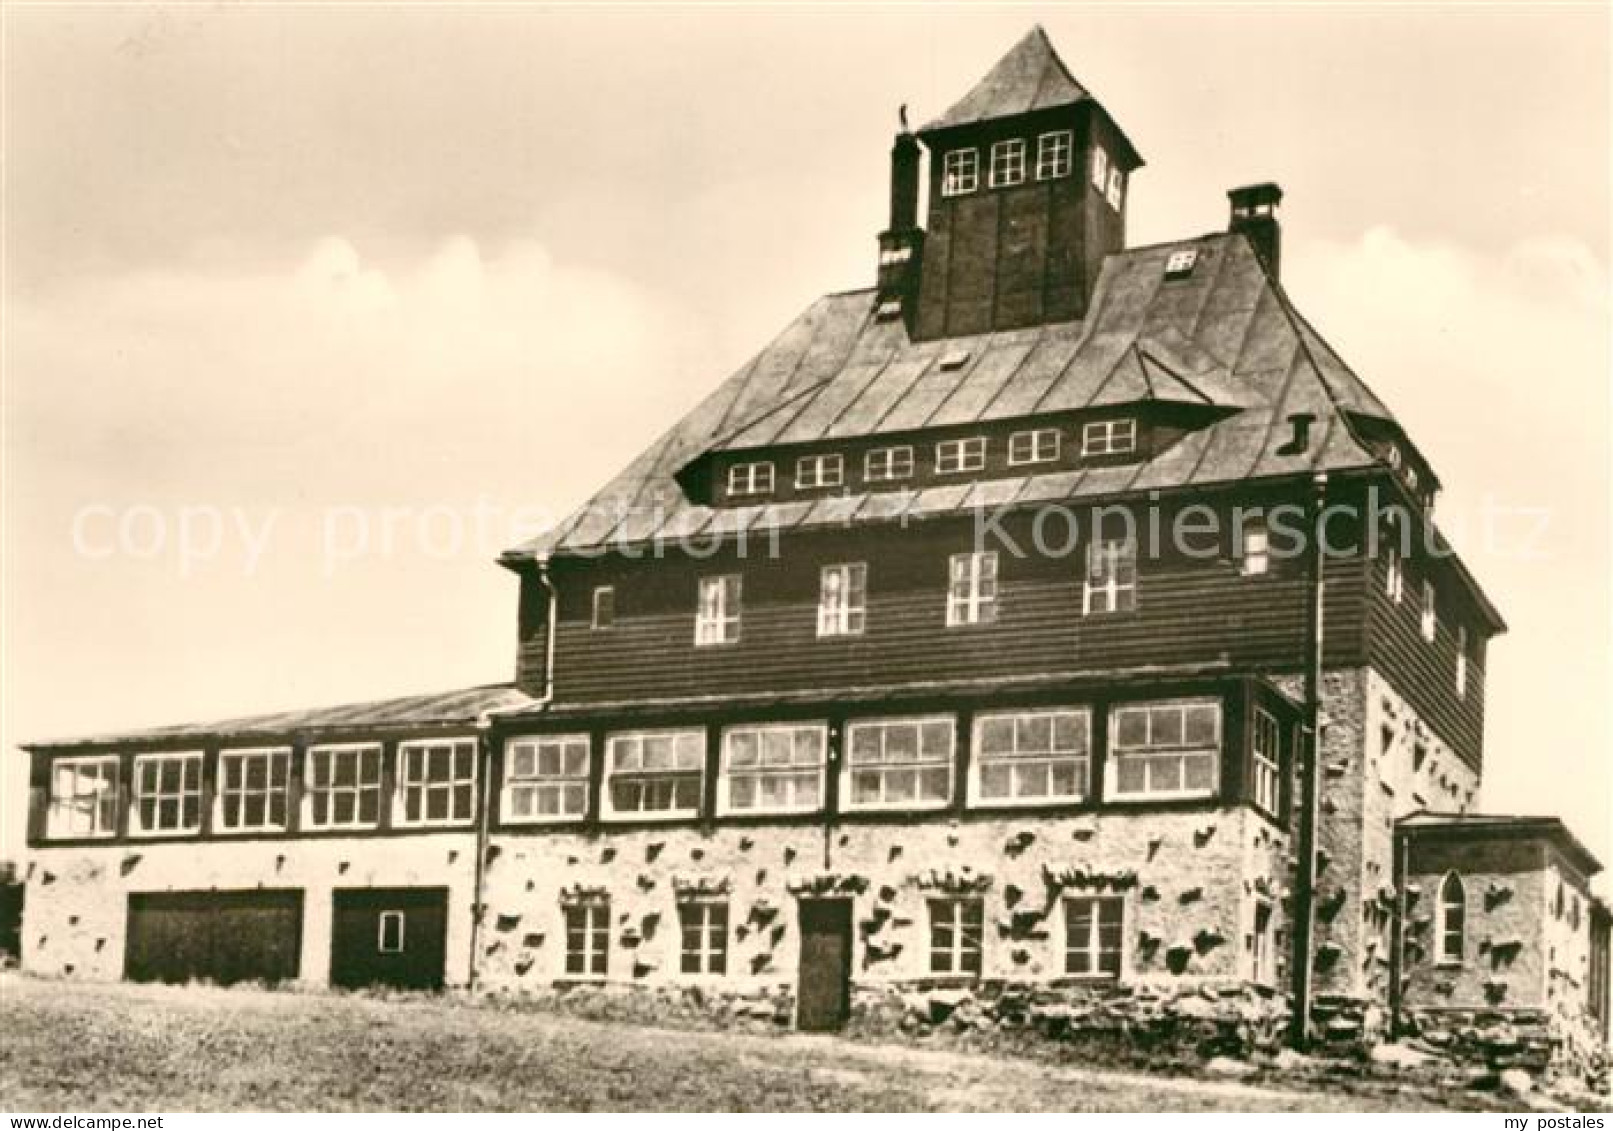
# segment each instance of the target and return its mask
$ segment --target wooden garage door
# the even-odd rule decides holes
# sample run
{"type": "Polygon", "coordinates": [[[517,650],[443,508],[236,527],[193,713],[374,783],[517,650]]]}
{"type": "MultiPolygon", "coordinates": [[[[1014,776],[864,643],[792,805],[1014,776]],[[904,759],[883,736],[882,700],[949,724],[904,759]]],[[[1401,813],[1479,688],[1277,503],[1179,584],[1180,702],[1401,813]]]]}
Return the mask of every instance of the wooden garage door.
{"type": "Polygon", "coordinates": [[[444,985],[448,892],[446,888],[337,889],[333,894],[333,943],[330,981],[333,985],[354,988],[371,985],[384,985],[417,989],[439,989],[444,985]]]}
{"type": "Polygon", "coordinates": [[[187,982],[194,979],[229,984],[253,979],[271,983],[297,978],[300,969],[303,893],[299,890],[250,890],[246,891],[142,893],[129,895],[125,977],[137,981],[187,982]]]}

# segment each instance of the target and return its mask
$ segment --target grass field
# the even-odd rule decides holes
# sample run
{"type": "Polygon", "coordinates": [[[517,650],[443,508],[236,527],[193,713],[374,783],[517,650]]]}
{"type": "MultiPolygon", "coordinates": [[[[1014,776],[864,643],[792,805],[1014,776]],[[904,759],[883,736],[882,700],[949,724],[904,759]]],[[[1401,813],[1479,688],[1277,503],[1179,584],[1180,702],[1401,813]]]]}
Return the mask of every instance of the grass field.
{"type": "Polygon", "coordinates": [[[153,986],[68,984],[2,976],[0,988],[0,1106],[12,1111],[368,1110],[1041,1110],[1430,1110],[1425,1099],[1287,1092],[1233,1083],[1107,1073],[941,1051],[870,1045],[817,1035],[696,1032],[609,1025],[553,1014],[501,1010],[448,999],[375,1000],[367,997],[153,986]]]}

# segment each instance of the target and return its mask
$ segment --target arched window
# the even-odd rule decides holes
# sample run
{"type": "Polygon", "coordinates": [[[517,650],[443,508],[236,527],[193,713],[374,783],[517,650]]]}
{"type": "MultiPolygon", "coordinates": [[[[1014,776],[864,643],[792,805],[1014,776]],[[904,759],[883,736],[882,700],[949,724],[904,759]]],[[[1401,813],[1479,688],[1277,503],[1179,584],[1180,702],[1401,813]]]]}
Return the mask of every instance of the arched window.
{"type": "Polygon", "coordinates": [[[1465,891],[1460,877],[1454,872],[1449,872],[1439,886],[1436,928],[1437,960],[1441,962],[1462,962],[1464,953],[1465,905],[1465,891]]]}

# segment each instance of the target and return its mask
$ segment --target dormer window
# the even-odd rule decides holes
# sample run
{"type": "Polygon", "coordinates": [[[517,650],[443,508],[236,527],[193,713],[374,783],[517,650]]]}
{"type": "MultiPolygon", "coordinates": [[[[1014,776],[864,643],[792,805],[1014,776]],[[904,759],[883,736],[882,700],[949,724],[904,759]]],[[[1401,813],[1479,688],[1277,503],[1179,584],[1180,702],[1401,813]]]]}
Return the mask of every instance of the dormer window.
{"type": "Polygon", "coordinates": [[[1164,277],[1166,281],[1178,280],[1190,276],[1196,264],[1198,252],[1194,247],[1175,251],[1171,253],[1166,262],[1164,277]]]}
{"type": "Polygon", "coordinates": [[[898,481],[910,478],[914,471],[914,450],[910,445],[872,450],[865,455],[864,478],[869,483],[898,481]]]}
{"type": "Polygon", "coordinates": [[[991,147],[990,186],[994,188],[1016,185],[1024,182],[1026,178],[1026,143],[1022,138],[997,142],[991,147]]]}
{"type": "Polygon", "coordinates": [[[1109,172],[1106,199],[1110,206],[1118,211],[1122,208],[1124,188],[1123,174],[1118,167],[1111,166],[1109,172]]]}
{"type": "Polygon", "coordinates": [[[1036,174],[1038,181],[1065,177],[1070,174],[1073,145],[1072,131],[1066,130],[1042,134],[1038,141],[1037,165],[1036,174]]]}
{"type": "Polygon", "coordinates": [[[984,437],[973,437],[957,440],[941,441],[936,446],[936,474],[956,474],[982,470],[985,465],[985,454],[986,442],[984,437]]]}
{"type": "Polygon", "coordinates": [[[1132,417],[1112,420],[1087,422],[1082,428],[1082,456],[1098,456],[1130,453],[1136,449],[1136,421],[1132,417]]]}
{"type": "Polygon", "coordinates": [[[795,485],[797,489],[806,489],[836,487],[841,485],[844,477],[842,456],[837,453],[801,457],[797,462],[795,485]]]}
{"type": "Polygon", "coordinates": [[[1091,152],[1091,177],[1092,183],[1101,193],[1107,189],[1109,167],[1107,153],[1101,146],[1094,145],[1091,152]]]}
{"type": "Polygon", "coordinates": [[[730,466],[728,478],[728,494],[735,497],[753,496],[771,493],[774,488],[774,464],[768,461],[737,464],[730,466]]]}
{"type": "Polygon", "coordinates": [[[975,148],[949,151],[945,156],[941,190],[944,197],[956,196],[974,192],[978,188],[979,164],[979,154],[975,148]]]}
{"type": "Polygon", "coordinates": [[[1010,438],[1008,463],[1013,466],[1057,461],[1060,449],[1060,434],[1057,429],[1037,429],[1013,433],[1010,438]]]}

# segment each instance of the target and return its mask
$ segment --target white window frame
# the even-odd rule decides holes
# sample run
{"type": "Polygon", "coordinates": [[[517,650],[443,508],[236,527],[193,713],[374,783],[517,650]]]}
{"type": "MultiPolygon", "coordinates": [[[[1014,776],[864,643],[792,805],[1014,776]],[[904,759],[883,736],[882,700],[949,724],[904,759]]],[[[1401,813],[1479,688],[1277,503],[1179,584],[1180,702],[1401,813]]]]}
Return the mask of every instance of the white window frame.
{"type": "Polygon", "coordinates": [[[406,913],[401,910],[392,909],[379,912],[377,919],[377,952],[384,954],[403,954],[406,946],[406,913]],[[396,945],[388,945],[388,923],[396,923],[396,945]]]}
{"type": "Polygon", "coordinates": [[[727,493],[733,497],[748,497],[769,494],[774,491],[776,475],[774,464],[770,461],[754,461],[730,465],[728,470],[727,493]]]}
{"type": "Polygon", "coordinates": [[[1270,572],[1270,534],[1264,517],[1247,520],[1242,530],[1239,568],[1242,575],[1248,577],[1264,576],[1270,572]]]}
{"type": "Polygon", "coordinates": [[[473,737],[450,737],[401,741],[397,744],[395,767],[394,826],[401,828],[457,827],[471,824],[476,817],[479,768],[478,740],[473,737]],[[431,771],[438,752],[447,749],[450,777],[441,781],[433,779],[431,771]],[[429,798],[438,793],[447,794],[448,814],[443,817],[429,817],[429,798]],[[416,780],[410,774],[410,754],[415,751],[424,751],[423,766],[426,775],[416,780]],[[410,793],[416,790],[420,791],[420,815],[411,819],[408,814],[410,793]],[[460,776],[457,771],[459,753],[468,750],[469,776],[460,776]],[[467,794],[466,811],[461,815],[456,812],[456,800],[462,789],[467,794]]]}
{"type": "Polygon", "coordinates": [[[550,824],[571,823],[587,819],[590,799],[591,738],[587,732],[514,736],[505,739],[503,755],[503,777],[499,813],[502,824],[550,824]],[[520,794],[529,796],[529,813],[517,813],[517,798],[520,794]],[[567,800],[575,797],[580,786],[581,806],[575,810],[566,808],[567,800]],[[544,812],[541,801],[546,797],[553,798],[554,812],[544,812]],[[580,772],[576,772],[574,758],[580,746],[582,756],[580,772]],[[521,761],[530,759],[529,772],[517,772],[521,761]],[[545,772],[544,764],[547,759],[556,767],[553,772],[545,772]]]}
{"type": "Polygon", "coordinates": [[[385,800],[382,796],[384,748],[378,741],[311,745],[304,755],[304,785],[301,806],[301,827],[310,830],[359,830],[379,828],[385,800]],[[348,754],[354,761],[354,785],[334,785],[337,761],[348,754]],[[345,822],[334,819],[337,795],[351,795],[353,803],[353,817],[345,822]],[[328,757],[327,774],[332,784],[322,787],[316,786],[315,763],[321,756],[328,757]],[[365,793],[374,793],[376,818],[367,821],[360,817],[365,793]],[[316,794],[326,795],[327,818],[322,821],[315,819],[316,794]],[[368,755],[373,753],[373,782],[363,773],[368,755]]]}
{"type": "Polygon", "coordinates": [[[1027,178],[1027,143],[1022,137],[994,142],[990,150],[989,183],[991,188],[1010,187],[1024,183],[1027,178]]]}
{"type": "Polygon", "coordinates": [[[235,834],[261,832],[283,832],[290,826],[290,777],[292,750],[289,746],[223,749],[219,752],[215,793],[213,831],[223,834],[235,834]],[[228,784],[227,763],[237,761],[247,764],[258,759],[266,759],[269,785],[264,791],[249,790],[244,781],[239,788],[231,789],[228,784]],[[229,823],[231,797],[238,800],[240,814],[244,815],[247,798],[259,792],[264,794],[264,821],[256,824],[229,823]],[[275,791],[280,794],[284,819],[277,823],[269,820],[275,791]],[[281,782],[277,792],[272,785],[275,763],[279,765],[281,782]]]}
{"type": "Polygon", "coordinates": [[[975,806],[1027,807],[1082,802],[1091,795],[1092,745],[1092,710],[1087,706],[1052,707],[982,712],[973,719],[969,779],[969,802],[975,806]],[[1048,793],[1015,794],[1013,783],[1007,796],[987,796],[983,785],[987,770],[999,766],[1009,768],[1011,784],[1017,779],[1012,770],[1022,767],[1036,767],[1046,770],[1050,784],[1048,793]],[[1011,728],[1013,752],[1009,753],[987,753],[985,739],[987,728],[1006,724],[1011,728]],[[1047,749],[1021,752],[1023,733],[1039,720],[1046,720],[1050,739],[1047,749]],[[1073,763],[1076,771],[1074,792],[1051,793],[1052,768],[1063,763],[1073,763]],[[1082,737],[1081,746],[1062,750],[1058,745],[1059,719],[1078,720],[1077,728],[1082,737]]]}
{"type": "Polygon", "coordinates": [[[1134,612],[1137,606],[1138,590],[1137,548],[1135,540],[1129,537],[1122,539],[1106,539],[1089,543],[1086,556],[1086,575],[1083,582],[1083,616],[1134,612]]]}
{"type": "Polygon", "coordinates": [[[1423,640],[1428,643],[1433,643],[1437,637],[1438,614],[1437,609],[1437,593],[1432,581],[1424,580],[1421,587],[1422,601],[1420,615],[1420,632],[1423,640]]]}
{"type": "Polygon", "coordinates": [[[1467,914],[1466,886],[1459,873],[1453,870],[1445,873],[1435,891],[1434,945],[1436,966],[1459,966],[1465,962],[1467,914]],[[1450,926],[1453,910],[1459,920],[1455,927],[1450,926]],[[1454,954],[1449,946],[1453,936],[1456,942],[1454,954]],[[1455,898],[1448,890],[1453,882],[1455,886],[1455,898]]]}
{"type": "Polygon", "coordinates": [[[844,458],[839,452],[800,456],[796,463],[795,484],[796,489],[816,489],[838,487],[844,483],[844,458]]]}
{"type": "Polygon", "coordinates": [[[1092,183],[1100,193],[1106,191],[1108,178],[1108,155],[1101,145],[1094,144],[1091,151],[1090,170],[1090,176],[1092,183]]]}
{"type": "Polygon", "coordinates": [[[608,585],[594,586],[591,601],[590,630],[600,631],[614,627],[616,616],[615,587],[608,585]]]}
{"type": "Polygon", "coordinates": [[[937,895],[927,899],[928,927],[928,971],[931,976],[954,977],[979,977],[983,974],[986,927],[983,897],[976,895],[937,895]]]}
{"type": "Polygon", "coordinates": [[[979,187],[979,152],[977,148],[970,147],[946,151],[943,158],[943,175],[941,181],[941,195],[946,198],[974,193],[979,187]]]}
{"type": "Polygon", "coordinates": [[[742,574],[722,574],[705,576],[698,579],[694,642],[697,647],[716,646],[736,643],[740,640],[742,605],[742,574]]]}
{"type": "Polygon", "coordinates": [[[52,761],[46,816],[45,836],[47,840],[100,839],[115,837],[118,831],[121,767],[121,757],[115,754],[61,757],[52,761]],[[57,790],[64,770],[74,784],[71,796],[65,797],[57,790]],[[93,788],[83,788],[88,781],[93,788]]]}
{"type": "Polygon", "coordinates": [[[864,460],[864,478],[866,482],[895,482],[911,478],[914,473],[914,448],[910,445],[898,445],[867,451],[864,460]]]}
{"type": "Polygon", "coordinates": [[[1137,420],[1133,417],[1118,418],[1084,422],[1082,429],[1082,457],[1088,457],[1127,454],[1135,453],[1137,446],[1137,420]]]}
{"type": "Polygon", "coordinates": [[[946,616],[946,626],[950,628],[993,623],[997,620],[997,609],[1000,592],[1000,577],[997,551],[977,551],[950,555],[949,559],[946,616]]]}
{"type": "Polygon", "coordinates": [[[1036,176],[1037,181],[1056,179],[1070,176],[1073,166],[1073,130],[1043,132],[1038,138],[1036,176]]]}
{"type": "Polygon", "coordinates": [[[567,980],[603,980],[608,976],[610,943],[610,901],[598,899],[568,905],[562,908],[562,927],[565,935],[562,956],[563,977],[567,980]],[[573,927],[573,915],[580,916],[581,925],[573,927]],[[572,970],[574,956],[578,960],[581,970],[572,970]],[[574,947],[574,943],[580,939],[581,948],[574,947]]]}
{"type": "Polygon", "coordinates": [[[1105,800],[1120,802],[1198,799],[1215,798],[1220,794],[1225,727],[1224,710],[1220,700],[1208,696],[1117,704],[1110,710],[1105,800]],[[1152,732],[1154,711],[1180,711],[1183,738],[1179,744],[1149,743],[1131,750],[1122,745],[1122,716],[1133,713],[1144,713],[1152,732]],[[1188,758],[1209,758],[1209,786],[1194,789],[1183,784],[1171,789],[1152,789],[1149,784],[1154,775],[1156,765],[1174,761],[1179,764],[1178,777],[1185,784],[1188,758]],[[1188,710],[1208,707],[1214,711],[1215,735],[1208,745],[1187,741],[1186,720],[1188,710]],[[1144,787],[1140,790],[1121,789],[1121,771],[1123,763],[1130,759],[1144,760],[1144,787]]]}
{"type": "Polygon", "coordinates": [[[848,723],[845,732],[845,747],[840,774],[840,808],[845,812],[940,809],[951,805],[956,789],[956,716],[948,714],[859,719],[848,723]],[[910,799],[887,799],[886,777],[880,777],[880,800],[855,800],[852,785],[855,774],[891,770],[912,770],[914,777],[914,797],[910,799]],[[895,727],[913,727],[916,757],[898,761],[890,760],[889,733],[895,727]],[[943,767],[946,773],[947,787],[943,798],[920,799],[918,783],[925,771],[943,767]],[[926,728],[944,724],[948,738],[945,758],[926,758],[923,744],[926,728]],[[859,734],[875,730],[881,731],[879,759],[870,761],[855,761],[859,734]]]}
{"type": "Polygon", "coordinates": [[[819,721],[738,724],[722,729],[717,805],[718,815],[806,813],[819,812],[825,807],[829,739],[827,722],[819,721]],[[771,805],[760,803],[760,790],[756,795],[759,803],[747,806],[734,804],[733,784],[736,777],[760,779],[773,778],[791,781],[789,804],[771,805]],[[767,764],[769,736],[788,735],[791,748],[789,762],[767,764]],[[798,744],[802,736],[809,733],[816,736],[818,756],[816,763],[795,761],[800,752],[798,744]],[[816,802],[797,802],[798,780],[815,776],[816,802]],[[737,767],[733,764],[741,753],[741,739],[748,737],[755,742],[755,759],[737,767]]]}
{"type": "Polygon", "coordinates": [[[976,436],[936,442],[935,468],[937,475],[963,474],[984,469],[986,461],[986,437],[976,436]]]}
{"type": "Polygon", "coordinates": [[[1465,625],[1457,625],[1455,670],[1454,675],[1456,693],[1459,699],[1466,699],[1468,676],[1468,633],[1465,625]]]}
{"type": "Polygon", "coordinates": [[[1054,462],[1059,458],[1061,446],[1061,433],[1055,428],[1025,430],[1013,433],[1009,437],[1008,466],[1020,466],[1032,464],[1054,462]]]}
{"type": "Polygon", "coordinates": [[[867,609],[867,565],[863,562],[850,562],[823,566],[820,570],[820,592],[817,617],[817,634],[819,638],[862,635],[866,629],[867,609]]]}
{"type": "Polygon", "coordinates": [[[1282,728],[1277,718],[1263,707],[1256,707],[1251,714],[1251,794],[1256,805],[1273,817],[1280,816],[1282,728]]]}
{"type": "Polygon", "coordinates": [[[137,755],[134,760],[131,787],[132,802],[129,835],[137,837],[152,837],[193,835],[200,832],[204,818],[202,801],[205,764],[204,751],[153,752],[137,755]],[[142,803],[148,795],[142,787],[142,769],[147,766],[157,765],[167,761],[182,761],[180,790],[176,793],[163,792],[160,788],[153,794],[159,817],[163,803],[174,800],[178,802],[179,824],[147,828],[142,810],[142,803]],[[187,800],[194,798],[196,817],[193,824],[184,824],[184,811],[187,800]],[[194,768],[194,787],[191,782],[194,768]]]}
{"type": "MultiPolygon", "coordinates": [[[[702,726],[627,730],[606,734],[600,810],[602,821],[656,821],[685,819],[699,816],[704,797],[706,768],[706,732],[702,726]],[[617,809],[614,786],[620,778],[638,779],[645,788],[660,781],[671,785],[671,800],[676,800],[677,782],[690,777],[696,778],[695,801],[693,807],[617,809]],[[645,768],[644,749],[647,740],[670,740],[672,765],[668,767],[645,768]],[[635,742],[638,749],[638,766],[622,769],[619,764],[622,753],[635,742]],[[695,754],[692,767],[679,764],[679,759],[692,743],[695,754]]],[[[641,802],[648,795],[646,790],[640,790],[641,802]]]]}
{"type": "Polygon", "coordinates": [[[1165,279],[1170,280],[1185,278],[1191,275],[1197,263],[1198,253],[1198,248],[1182,248],[1171,252],[1167,258],[1164,270],[1165,279]]]}
{"type": "Polygon", "coordinates": [[[679,901],[677,905],[679,936],[679,977],[684,978],[720,978],[726,976],[729,970],[731,913],[729,901],[722,899],[691,899],[679,901]],[[697,946],[691,950],[688,944],[691,931],[698,936],[697,946]],[[687,969],[692,956],[696,969],[687,969]],[[691,917],[697,919],[693,924],[687,920],[691,917]]]}
{"type": "Polygon", "coordinates": [[[1385,591],[1395,605],[1402,604],[1404,593],[1404,562],[1397,548],[1391,545],[1388,550],[1385,578],[1385,591]]]}
{"type": "Polygon", "coordinates": [[[1105,896],[1079,895],[1062,897],[1060,901],[1062,952],[1062,977],[1096,981],[1118,981],[1125,973],[1125,932],[1127,916],[1126,900],[1123,896],[1113,895],[1105,896]],[[1074,939],[1075,925],[1072,910],[1077,905],[1086,905],[1088,910],[1088,924],[1085,939],[1074,939]],[[1112,947],[1103,946],[1104,909],[1113,909],[1118,922],[1115,926],[1116,939],[1112,947]],[[1083,971],[1073,969],[1073,957],[1078,954],[1086,957],[1087,969],[1083,971]],[[1114,970],[1104,970],[1105,955],[1113,955],[1114,970]]]}
{"type": "Polygon", "coordinates": [[[1105,197],[1109,205],[1118,212],[1122,208],[1124,197],[1124,175],[1117,165],[1111,164],[1109,171],[1108,182],[1105,192],[1105,197]]]}

